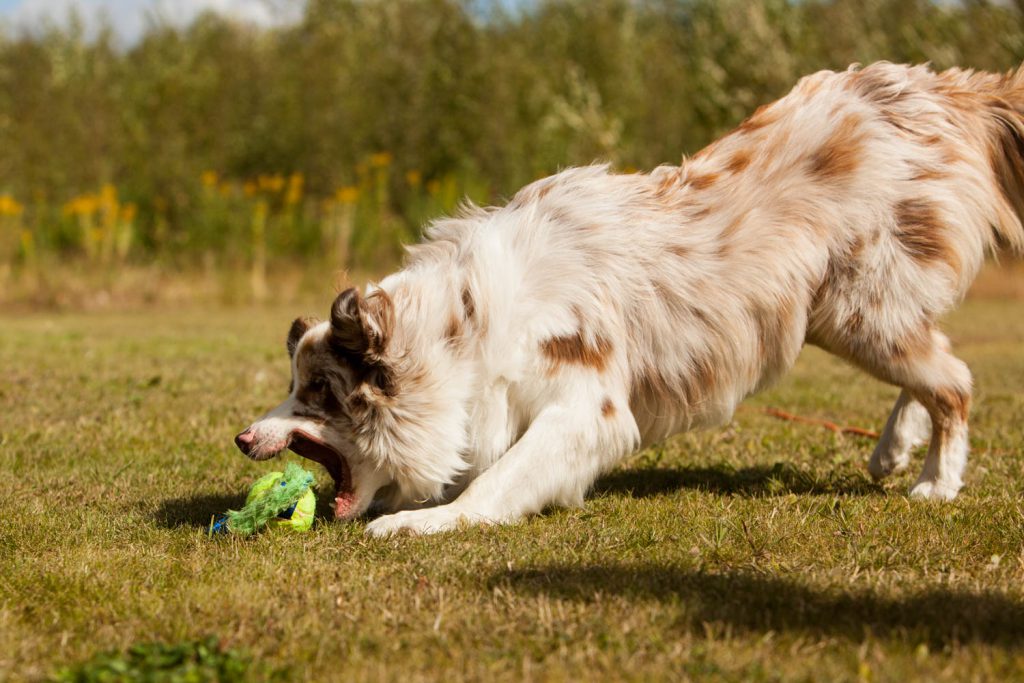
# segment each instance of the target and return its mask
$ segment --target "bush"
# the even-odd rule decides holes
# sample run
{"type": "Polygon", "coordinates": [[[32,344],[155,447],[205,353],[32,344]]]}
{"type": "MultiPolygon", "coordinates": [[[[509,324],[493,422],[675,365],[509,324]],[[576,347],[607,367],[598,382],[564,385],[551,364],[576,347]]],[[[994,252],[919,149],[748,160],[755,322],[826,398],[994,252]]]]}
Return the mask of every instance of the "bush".
{"type": "Polygon", "coordinates": [[[184,29],[154,25],[138,43],[124,49],[108,31],[89,41],[77,26],[0,38],[0,255],[0,265],[71,257],[106,266],[127,260],[241,264],[259,271],[278,258],[317,259],[341,266],[392,263],[428,218],[451,210],[464,194],[479,202],[499,202],[527,182],[572,164],[608,159],[624,169],[676,162],[734,125],[759,104],[784,94],[803,73],[881,59],[998,69],[1014,68],[1024,55],[1024,22],[1015,4],[986,2],[938,3],[927,0],[578,0],[546,0],[511,13],[506,3],[475,0],[308,0],[302,20],[294,25],[262,30],[207,13],[184,29]]]}

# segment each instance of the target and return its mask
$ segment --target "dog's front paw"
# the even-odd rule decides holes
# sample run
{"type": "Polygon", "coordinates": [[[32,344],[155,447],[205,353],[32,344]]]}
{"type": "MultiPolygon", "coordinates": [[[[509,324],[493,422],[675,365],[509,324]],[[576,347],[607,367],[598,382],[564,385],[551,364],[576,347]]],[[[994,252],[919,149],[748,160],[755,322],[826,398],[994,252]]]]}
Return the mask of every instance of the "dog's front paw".
{"type": "Polygon", "coordinates": [[[487,521],[479,517],[470,515],[452,505],[446,505],[437,507],[418,510],[404,511],[380,517],[367,525],[365,533],[378,537],[387,537],[403,532],[420,535],[439,533],[453,530],[462,525],[483,523],[487,521]]]}
{"type": "Polygon", "coordinates": [[[920,480],[913,486],[910,492],[911,498],[949,501],[955,499],[962,484],[955,482],[951,482],[920,480]]]}

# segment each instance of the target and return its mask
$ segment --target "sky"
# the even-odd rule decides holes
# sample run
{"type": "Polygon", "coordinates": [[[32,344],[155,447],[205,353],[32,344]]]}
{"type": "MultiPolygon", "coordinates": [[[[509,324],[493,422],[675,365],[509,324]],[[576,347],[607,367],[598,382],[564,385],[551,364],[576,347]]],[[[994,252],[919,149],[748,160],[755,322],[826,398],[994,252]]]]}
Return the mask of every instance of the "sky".
{"type": "Polygon", "coordinates": [[[148,22],[158,17],[176,25],[186,25],[202,11],[210,10],[261,25],[271,25],[294,20],[301,12],[302,0],[0,0],[0,22],[16,30],[41,26],[49,19],[58,23],[66,21],[71,8],[77,9],[87,28],[95,28],[101,15],[105,15],[122,40],[131,44],[143,33],[148,22]]]}

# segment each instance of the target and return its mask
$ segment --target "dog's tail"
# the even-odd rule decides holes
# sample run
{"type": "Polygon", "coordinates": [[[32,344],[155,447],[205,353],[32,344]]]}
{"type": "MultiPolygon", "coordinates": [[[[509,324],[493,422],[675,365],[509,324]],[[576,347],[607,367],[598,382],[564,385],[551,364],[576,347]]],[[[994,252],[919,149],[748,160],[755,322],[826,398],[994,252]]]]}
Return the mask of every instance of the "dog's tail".
{"type": "Polygon", "coordinates": [[[993,226],[995,241],[994,247],[1008,250],[1018,255],[1024,254],[1024,168],[1024,65],[1003,75],[977,73],[968,78],[968,82],[982,98],[983,106],[980,111],[985,120],[988,133],[988,152],[994,173],[1002,195],[1000,205],[997,211],[998,217],[993,226]]]}

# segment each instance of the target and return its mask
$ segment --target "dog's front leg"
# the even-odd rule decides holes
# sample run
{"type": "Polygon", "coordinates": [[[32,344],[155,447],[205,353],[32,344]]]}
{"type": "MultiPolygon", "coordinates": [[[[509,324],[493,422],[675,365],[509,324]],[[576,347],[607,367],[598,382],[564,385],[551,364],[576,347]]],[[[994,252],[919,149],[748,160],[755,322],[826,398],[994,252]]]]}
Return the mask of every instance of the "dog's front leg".
{"type": "Polygon", "coordinates": [[[598,399],[550,405],[541,411],[521,439],[490,468],[484,472],[451,504],[421,510],[405,511],[379,518],[367,525],[367,533],[378,536],[386,536],[402,531],[425,534],[447,531],[463,524],[510,523],[554,505],[567,506],[582,504],[584,496],[599,475],[638,447],[639,441],[638,429],[625,401],[604,396],[598,399]]]}

